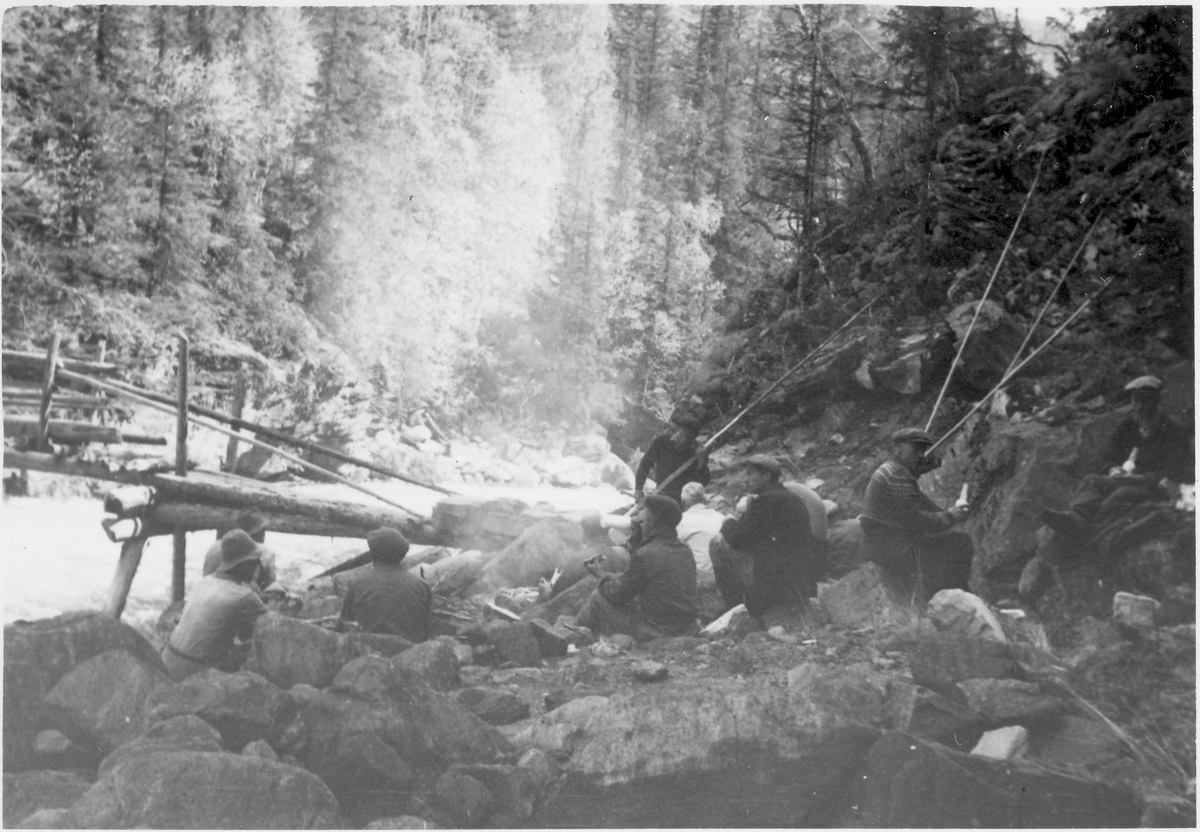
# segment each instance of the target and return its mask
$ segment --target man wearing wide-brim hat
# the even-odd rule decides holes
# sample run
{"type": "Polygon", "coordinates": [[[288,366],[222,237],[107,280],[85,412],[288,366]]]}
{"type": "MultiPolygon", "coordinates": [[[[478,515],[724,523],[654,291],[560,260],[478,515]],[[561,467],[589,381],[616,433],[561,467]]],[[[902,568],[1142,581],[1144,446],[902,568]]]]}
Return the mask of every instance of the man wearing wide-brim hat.
{"type": "Polygon", "coordinates": [[[181,618],[163,649],[162,657],[171,679],[176,682],[209,667],[234,672],[245,658],[256,620],[268,610],[250,584],[260,565],[261,548],[243,529],[233,529],[221,539],[221,562],[213,574],[204,577],[195,585],[186,601],[181,618]],[[234,643],[239,639],[247,643],[239,646],[234,643]]]}
{"type": "MultiPolygon", "coordinates": [[[[259,544],[261,549],[260,566],[252,581],[252,585],[260,594],[277,581],[276,558],[275,553],[264,544],[268,524],[264,516],[254,509],[247,509],[238,514],[235,523],[235,528],[241,529],[247,533],[253,541],[259,544]]],[[[219,537],[210,547],[206,553],[203,561],[202,574],[206,576],[215,573],[222,562],[221,538],[219,537]]]]}
{"type": "Polygon", "coordinates": [[[740,517],[727,519],[710,549],[717,585],[727,608],[744,602],[748,613],[762,625],[764,615],[775,609],[804,610],[809,598],[816,594],[817,568],[817,543],[813,535],[809,511],[803,499],[781,484],[782,466],[773,456],[760,454],[747,457],[739,463],[744,468],[750,492],[749,505],[740,517]],[[740,562],[748,555],[749,565],[740,562]]]}
{"type": "Polygon", "coordinates": [[[400,636],[416,644],[428,640],[432,610],[432,590],[419,575],[415,574],[402,564],[410,548],[409,541],[396,529],[381,526],[368,534],[367,541],[372,560],[371,569],[353,575],[348,582],[340,614],[341,620],[356,622],[364,632],[400,636]]]}
{"type": "Polygon", "coordinates": [[[647,496],[639,513],[645,542],[631,555],[629,568],[620,574],[602,572],[599,560],[590,560],[584,564],[590,573],[599,579],[599,584],[578,614],[575,623],[601,635],[626,634],[642,641],[663,637],[694,635],[698,630],[696,565],[691,549],[678,538],[676,528],[683,514],[679,506],[672,498],[657,494],[647,496]]]}
{"type": "Polygon", "coordinates": [[[944,511],[921,491],[918,481],[926,452],[933,443],[928,433],[917,428],[905,428],[892,434],[892,456],[877,468],[868,484],[860,520],[865,539],[867,556],[909,588],[922,587],[926,598],[943,589],[968,589],[974,545],[969,536],[951,529],[968,516],[967,506],[956,506],[944,511]]]}
{"type": "Polygon", "coordinates": [[[1119,423],[1108,445],[1103,463],[1106,473],[1085,475],[1066,511],[1046,509],[1042,513],[1043,522],[1056,532],[1074,537],[1082,537],[1109,518],[1135,505],[1167,501],[1176,495],[1179,484],[1194,482],[1194,433],[1181,422],[1162,411],[1160,404],[1163,384],[1159,378],[1147,375],[1135,378],[1125,386],[1132,402],[1132,412],[1119,423]]]}

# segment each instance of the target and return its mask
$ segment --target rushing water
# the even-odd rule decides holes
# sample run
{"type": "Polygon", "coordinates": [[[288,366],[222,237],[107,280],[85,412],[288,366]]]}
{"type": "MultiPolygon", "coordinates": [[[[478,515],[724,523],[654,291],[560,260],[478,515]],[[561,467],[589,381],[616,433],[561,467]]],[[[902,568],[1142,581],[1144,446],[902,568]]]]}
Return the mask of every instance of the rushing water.
{"type": "MultiPolygon", "coordinates": [[[[68,610],[100,608],[106,602],[121,546],[109,541],[100,524],[105,515],[101,499],[80,497],[6,497],[0,507],[0,585],[3,593],[3,623],[48,617],[68,610]]],[[[269,533],[266,542],[276,553],[280,579],[287,585],[296,586],[324,569],[364,550],[364,540],[269,533]]],[[[170,599],[172,537],[162,536],[148,541],[122,619],[139,627],[151,627],[170,599]]],[[[530,489],[467,484],[454,487],[465,494],[519,499],[529,504],[545,503],[561,511],[610,511],[625,502],[624,496],[609,487],[562,489],[548,486],[530,489]]],[[[371,483],[371,488],[426,516],[440,495],[411,485],[371,483]]],[[[212,531],[188,533],[185,587],[190,587],[200,576],[203,554],[216,536],[212,531]]],[[[312,486],[312,493],[369,504],[370,497],[342,486],[312,486]]]]}

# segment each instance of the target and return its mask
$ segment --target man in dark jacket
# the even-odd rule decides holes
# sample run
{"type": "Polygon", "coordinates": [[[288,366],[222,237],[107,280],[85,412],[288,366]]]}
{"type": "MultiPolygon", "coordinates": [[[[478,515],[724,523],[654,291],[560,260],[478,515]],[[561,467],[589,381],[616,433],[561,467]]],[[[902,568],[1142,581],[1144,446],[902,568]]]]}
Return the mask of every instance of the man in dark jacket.
{"type": "Polygon", "coordinates": [[[1061,511],[1047,509],[1042,512],[1042,520],[1055,531],[1078,538],[1132,506],[1167,501],[1179,484],[1194,482],[1193,432],[1180,422],[1162,411],[1160,405],[1162,382],[1155,376],[1142,376],[1130,382],[1125,389],[1130,392],[1133,412],[1119,423],[1109,443],[1104,462],[1106,474],[1090,474],[1084,477],[1067,510],[1061,511]]]}
{"type": "Polygon", "coordinates": [[[817,544],[812,534],[809,512],[803,499],[780,484],[781,466],[773,457],[755,454],[744,461],[749,488],[753,495],[745,512],[740,518],[725,520],[720,533],[725,546],[711,547],[714,572],[724,602],[730,607],[744,601],[750,615],[761,622],[762,616],[771,609],[781,607],[804,608],[808,598],[815,596],[817,577],[814,556],[817,544]],[[750,585],[728,559],[733,556],[730,549],[750,557],[750,585]]]}
{"type": "Polygon", "coordinates": [[[642,641],[663,637],[694,635],[698,630],[696,565],[690,548],[677,538],[676,527],[683,513],[672,499],[659,495],[649,495],[640,511],[644,542],[631,556],[629,568],[621,574],[601,573],[598,560],[590,560],[586,563],[589,572],[600,579],[600,583],[576,618],[576,624],[602,634],[624,633],[642,641]]]}
{"type": "Polygon", "coordinates": [[[651,473],[657,486],[655,493],[669,497],[678,505],[682,504],[681,490],[688,482],[697,482],[706,486],[710,480],[707,454],[703,452],[677,477],[669,482],[665,481],[697,452],[698,424],[680,415],[675,417],[677,426],[673,432],[661,434],[654,438],[639,464],[635,474],[635,498],[640,501],[644,495],[644,486],[651,473]]]}
{"type": "Polygon", "coordinates": [[[432,591],[423,580],[400,564],[409,549],[409,543],[399,531],[387,527],[374,530],[367,536],[368,548],[372,557],[371,570],[350,578],[339,618],[359,624],[365,632],[400,636],[417,644],[428,639],[432,602],[432,591]]]}
{"type": "Polygon", "coordinates": [[[933,443],[926,431],[906,427],[892,436],[893,456],[879,466],[873,474],[866,490],[863,513],[860,519],[865,538],[867,556],[909,586],[915,587],[918,579],[923,579],[925,595],[931,596],[942,589],[967,589],[973,553],[972,539],[964,533],[951,531],[951,527],[966,518],[968,511],[965,505],[943,510],[921,491],[918,481],[926,451],[933,443]]]}

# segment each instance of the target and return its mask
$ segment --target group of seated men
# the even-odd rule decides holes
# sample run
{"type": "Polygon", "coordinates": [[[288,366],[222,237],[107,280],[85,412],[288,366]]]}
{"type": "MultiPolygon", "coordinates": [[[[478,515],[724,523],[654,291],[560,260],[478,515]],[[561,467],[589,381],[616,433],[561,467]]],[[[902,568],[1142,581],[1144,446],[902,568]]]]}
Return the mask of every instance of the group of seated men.
{"type": "MultiPolygon", "coordinates": [[[[757,455],[741,460],[749,493],[729,518],[705,505],[704,486],[709,480],[706,456],[696,450],[696,429],[686,426],[655,439],[638,469],[628,557],[607,557],[612,545],[597,516],[583,520],[588,556],[582,566],[599,581],[574,622],[604,636],[623,632],[640,640],[695,634],[699,626],[697,571],[711,574],[727,610],[741,603],[760,626],[768,612],[780,608],[804,611],[826,569],[826,505],[814,491],[796,482],[782,482],[782,465],[771,456],[757,455]],[[642,488],[651,473],[666,486],[647,496],[642,488]],[[622,572],[605,571],[605,559],[621,563],[622,572]]],[[[970,536],[953,529],[969,515],[966,504],[943,510],[921,491],[917,480],[930,467],[927,452],[933,443],[927,432],[910,427],[893,433],[891,456],[871,474],[860,518],[867,558],[927,597],[943,589],[967,589],[974,549],[970,536]]],[[[203,577],[192,592],[179,623],[162,653],[171,678],[178,680],[206,667],[237,668],[245,654],[235,649],[235,638],[248,639],[258,616],[268,610],[259,594],[268,595],[277,587],[273,554],[263,545],[266,524],[258,514],[246,511],[206,555],[203,577]]],[[[1122,505],[1166,499],[1175,483],[1192,480],[1191,432],[1159,409],[1162,381],[1146,375],[1130,383],[1133,413],[1117,427],[1106,459],[1115,465],[1105,474],[1085,477],[1067,512],[1045,511],[1044,520],[1059,533],[1077,533],[1122,505]]],[[[410,545],[399,531],[381,527],[367,537],[373,568],[350,579],[339,617],[370,632],[398,635],[416,643],[428,639],[432,594],[424,580],[401,565],[410,545]]],[[[573,575],[562,583],[570,585],[583,575],[573,575]]]]}

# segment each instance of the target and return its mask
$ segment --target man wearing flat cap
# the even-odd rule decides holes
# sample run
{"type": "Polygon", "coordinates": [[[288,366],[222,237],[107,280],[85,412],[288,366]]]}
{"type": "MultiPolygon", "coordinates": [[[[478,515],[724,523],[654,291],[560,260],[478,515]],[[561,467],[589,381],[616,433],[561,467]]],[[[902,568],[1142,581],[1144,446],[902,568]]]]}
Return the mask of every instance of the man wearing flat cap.
{"type": "Polygon", "coordinates": [[[761,623],[763,615],[773,609],[783,607],[804,609],[808,599],[816,594],[817,566],[815,559],[817,543],[812,533],[810,514],[804,500],[780,483],[782,468],[777,460],[767,455],[753,455],[742,461],[752,496],[744,513],[740,517],[727,519],[722,525],[720,533],[723,544],[711,547],[715,577],[724,602],[728,608],[744,601],[750,615],[761,623]],[[734,553],[748,555],[750,560],[748,574],[730,560],[734,553]]]}
{"type": "Polygon", "coordinates": [[[400,636],[416,644],[428,640],[432,603],[432,591],[422,578],[400,564],[409,551],[409,542],[398,530],[384,527],[373,531],[367,536],[368,548],[372,558],[372,568],[352,576],[349,580],[340,615],[342,621],[356,622],[366,632],[400,636]]]}
{"type": "Polygon", "coordinates": [[[201,578],[188,596],[181,618],[163,649],[162,658],[171,679],[177,682],[208,667],[230,672],[236,671],[246,657],[255,622],[267,609],[250,584],[260,565],[262,548],[243,529],[233,529],[220,540],[221,560],[214,573],[201,578]],[[244,644],[234,644],[239,638],[244,644]]]}
{"type": "Polygon", "coordinates": [[[1084,477],[1066,511],[1044,510],[1041,518],[1054,531],[1076,537],[1083,536],[1093,528],[1132,505],[1140,505],[1169,499],[1180,483],[1194,482],[1193,433],[1183,423],[1162,411],[1160,404],[1163,383],[1155,376],[1140,376],[1125,386],[1131,397],[1132,412],[1119,423],[1109,443],[1104,460],[1105,474],[1090,474],[1084,477]]]}
{"type": "Polygon", "coordinates": [[[584,565],[601,581],[576,618],[576,624],[605,635],[622,633],[643,641],[664,637],[694,635],[698,630],[696,565],[691,549],[678,539],[676,528],[682,515],[679,505],[671,498],[656,494],[647,496],[639,513],[645,542],[631,555],[629,568],[620,574],[602,573],[598,560],[590,560],[584,565]]]}
{"type": "Polygon", "coordinates": [[[905,428],[892,435],[892,456],[877,468],[869,482],[860,519],[865,538],[867,556],[907,585],[915,587],[918,579],[922,582],[925,596],[930,597],[943,589],[968,589],[973,552],[972,539],[964,533],[952,531],[952,527],[966,518],[968,511],[966,505],[943,510],[921,491],[918,481],[926,451],[933,443],[927,432],[914,428],[905,428]]]}
{"type": "MultiPolygon", "coordinates": [[[[252,586],[261,593],[269,586],[277,581],[276,556],[265,544],[265,536],[267,529],[267,521],[260,513],[252,509],[247,509],[237,515],[235,528],[246,532],[252,540],[260,545],[261,552],[259,569],[252,581],[252,586]]],[[[220,537],[207,551],[203,563],[202,574],[206,576],[216,572],[222,561],[220,537]]]]}

